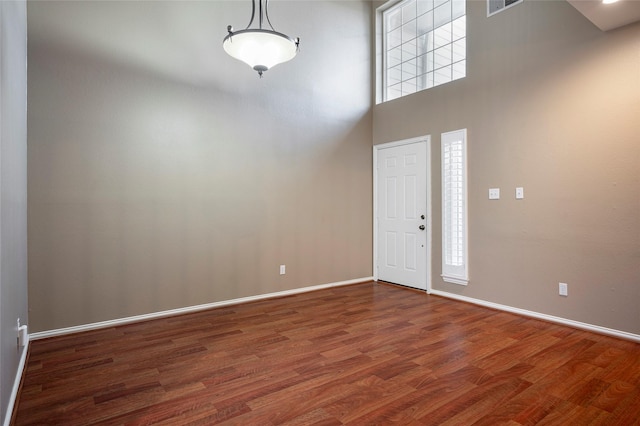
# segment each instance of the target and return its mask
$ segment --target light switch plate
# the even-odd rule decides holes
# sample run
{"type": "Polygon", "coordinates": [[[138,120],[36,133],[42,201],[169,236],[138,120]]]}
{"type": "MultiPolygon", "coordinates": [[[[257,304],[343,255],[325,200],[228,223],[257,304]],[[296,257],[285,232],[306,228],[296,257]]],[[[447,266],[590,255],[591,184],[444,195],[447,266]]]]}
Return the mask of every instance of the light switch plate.
{"type": "Polygon", "coordinates": [[[516,200],[517,199],[524,199],[524,191],[523,187],[517,187],[515,193],[516,200]]]}
{"type": "Polygon", "coordinates": [[[492,200],[496,200],[500,199],[500,189],[498,188],[493,188],[489,189],[489,199],[492,200]]]}

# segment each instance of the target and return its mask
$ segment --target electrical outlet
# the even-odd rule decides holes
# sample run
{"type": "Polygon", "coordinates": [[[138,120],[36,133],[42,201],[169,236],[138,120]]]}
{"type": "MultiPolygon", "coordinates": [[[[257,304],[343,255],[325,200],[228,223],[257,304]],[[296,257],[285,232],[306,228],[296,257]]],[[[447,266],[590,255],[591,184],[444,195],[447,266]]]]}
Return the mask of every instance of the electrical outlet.
{"type": "Polygon", "coordinates": [[[493,188],[489,189],[489,199],[492,200],[496,200],[500,199],[500,189],[498,188],[493,188]]]}
{"type": "Polygon", "coordinates": [[[559,283],[559,295],[562,296],[568,296],[568,284],[566,283],[559,283]]]}
{"type": "Polygon", "coordinates": [[[286,271],[286,266],[284,265],[280,265],[280,275],[285,275],[286,271]]]}

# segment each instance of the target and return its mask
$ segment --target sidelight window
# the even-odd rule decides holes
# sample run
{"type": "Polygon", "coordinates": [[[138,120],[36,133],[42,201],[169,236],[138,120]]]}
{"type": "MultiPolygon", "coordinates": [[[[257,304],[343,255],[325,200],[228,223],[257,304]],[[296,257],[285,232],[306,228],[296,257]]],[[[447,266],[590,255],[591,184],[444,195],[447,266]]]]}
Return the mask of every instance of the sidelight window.
{"type": "Polygon", "coordinates": [[[466,129],[441,134],[441,143],[442,169],[442,276],[445,281],[464,285],[468,283],[467,193],[466,136],[466,129]]]}

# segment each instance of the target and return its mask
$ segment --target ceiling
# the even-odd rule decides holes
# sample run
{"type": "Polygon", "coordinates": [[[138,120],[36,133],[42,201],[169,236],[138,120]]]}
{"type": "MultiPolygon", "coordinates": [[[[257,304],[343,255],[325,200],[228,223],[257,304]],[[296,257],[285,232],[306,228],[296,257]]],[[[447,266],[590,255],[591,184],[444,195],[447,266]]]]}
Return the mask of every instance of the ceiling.
{"type": "Polygon", "coordinates": [[[618,2],[610,4],[603,4],[601,0],[566,0],[595,25],[603,31],[607,31],[640,21],[640,0],[619,0],[618,2]]]}

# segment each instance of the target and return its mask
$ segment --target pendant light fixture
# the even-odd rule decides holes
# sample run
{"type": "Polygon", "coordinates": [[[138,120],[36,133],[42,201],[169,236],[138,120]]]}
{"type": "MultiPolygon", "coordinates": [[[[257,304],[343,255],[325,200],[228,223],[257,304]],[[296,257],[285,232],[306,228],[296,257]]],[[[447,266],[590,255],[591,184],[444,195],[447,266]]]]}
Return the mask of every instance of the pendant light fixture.
{"type": "Polygon", "coordinates": [[[269,20],[268,9],[268,0],[257,0],[259,4],[259,28],[250,28],[253,23],[256,12],[256,0],[252,0],[252,12],[250,22],[245,30],[234,31],[230,24],[227,28],[228,34],[223,41],[223,48],[229,55],[248,64],[262,77],[264,72],[279,64],[293,59],[297,55],[300,38],[291,38],[284,34],[275,31],[269,20]],[[265,20],[271,29],[262,28],[265,20]]]}

